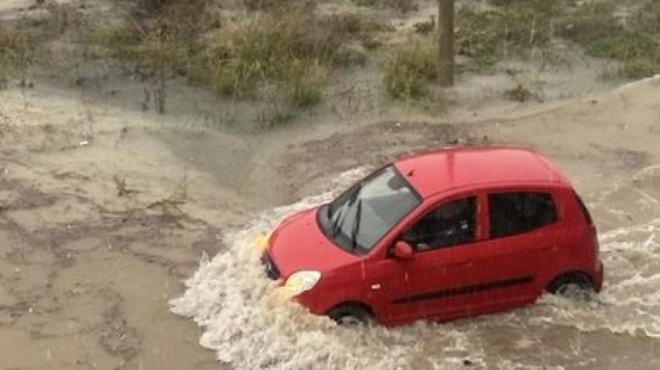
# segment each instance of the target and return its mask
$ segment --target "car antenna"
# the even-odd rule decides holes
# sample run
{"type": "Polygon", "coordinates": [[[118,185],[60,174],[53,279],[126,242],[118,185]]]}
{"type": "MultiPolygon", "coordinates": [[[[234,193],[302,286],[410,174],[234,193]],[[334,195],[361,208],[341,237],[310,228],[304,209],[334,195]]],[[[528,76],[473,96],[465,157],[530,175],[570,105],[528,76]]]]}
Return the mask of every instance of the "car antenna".
{"type": "Polygon", "coordinates": [[[414,169],[412,169],[407,173],[407,177],[410,177],[414,175],[414,169]]]}

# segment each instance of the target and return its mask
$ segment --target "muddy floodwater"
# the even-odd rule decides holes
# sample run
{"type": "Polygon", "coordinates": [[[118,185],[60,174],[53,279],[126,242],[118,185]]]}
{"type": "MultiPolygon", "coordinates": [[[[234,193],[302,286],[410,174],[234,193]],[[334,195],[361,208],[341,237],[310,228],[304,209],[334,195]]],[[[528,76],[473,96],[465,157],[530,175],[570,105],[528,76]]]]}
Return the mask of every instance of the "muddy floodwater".
{"type": "MultiPolygon", "coordinates": [[[[399,328],[348,329],[336,327],[328,319],[311,316],[298,308],[273,296],[271,283],[265,278],[252,244],[258,233],[269,231],[282,216],[328,201],[334,192],[312,197],[292,205],[264,212],[246,228],[233,231],[227,237],[228,250],[211,259],[205,258],[197,272],[186,283],[187,289],[183,296],[170,302],[172,311],[191,318],[205,330],[199,344],[216,351],[219,360],[240,369],[270,368],[277,369],[546,369],[660,369],[660,217],[624,227],[615,227],[600,234],[601,256],[606,267],[607,277],[603,292],[591,302],[576,301],[545,295],[535,305],[515,311],[443,324],[421,323],[399,328]]],[[[625,189],[615,186],[616,191],[602,194],[602,204],[608,204],[608,198],[623,191],[635,193],[638,207],[660,207],[660,189],[655,188],[653,194],[633,188],[625,189]]],[[[657,183],[660,178],[660,167],[643,168],[636,176],[637,182],[657,183]]],[[[336,185],[336,191],[349,185],[363,169],[343,174],[336,185]]],[[[613,212],[617,210],[592,204],[596,218],[602,212],[613,212]]]]}

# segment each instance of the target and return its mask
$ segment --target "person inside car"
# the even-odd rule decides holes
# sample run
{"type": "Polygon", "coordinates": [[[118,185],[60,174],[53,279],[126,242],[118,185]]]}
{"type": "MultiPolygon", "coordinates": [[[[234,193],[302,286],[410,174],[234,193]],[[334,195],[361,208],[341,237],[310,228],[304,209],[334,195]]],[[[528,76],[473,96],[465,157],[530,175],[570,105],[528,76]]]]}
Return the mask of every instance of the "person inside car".
{"type": "Polygon", "coordinates": [[[408,241],[417,251],[422,251],[471,242],[474,237],[474,209],[472,199],[468,198],[450,202],[441,206],[424,217],[404,235],[404,240],[408,241]]]}

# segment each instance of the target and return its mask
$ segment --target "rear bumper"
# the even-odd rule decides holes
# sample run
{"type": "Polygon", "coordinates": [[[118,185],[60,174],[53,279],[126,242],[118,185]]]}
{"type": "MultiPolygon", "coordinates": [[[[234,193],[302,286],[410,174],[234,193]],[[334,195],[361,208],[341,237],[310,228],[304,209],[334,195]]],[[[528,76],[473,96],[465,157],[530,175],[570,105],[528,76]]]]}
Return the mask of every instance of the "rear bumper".
{"type": "Polygon", "coordinates": [[[603,284],[604,276],[604,266],[601,260],[600,262],[599,260],[597,269],[595,270],[592,278],[593,280],[593,287],[596,292],[600,292],[602,288],[603,284]]]}

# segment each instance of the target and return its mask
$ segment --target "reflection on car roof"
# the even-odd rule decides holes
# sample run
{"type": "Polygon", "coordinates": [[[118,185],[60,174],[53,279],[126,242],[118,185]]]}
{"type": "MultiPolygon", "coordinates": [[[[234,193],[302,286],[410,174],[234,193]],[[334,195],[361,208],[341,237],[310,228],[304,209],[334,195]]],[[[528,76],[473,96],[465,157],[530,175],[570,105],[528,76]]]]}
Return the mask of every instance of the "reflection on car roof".
{"type": "Polygon", "coordinates": [[[461,148],[441,150],[413,156],[394,162],[397,168],[416,189],[423,198],[452,188],[477,187],[494,184],[517,186],[544,184],[558,186],[570,186],[565,178],[550,162],[537,152],[528,149],[512,148],[461,148]]]}

